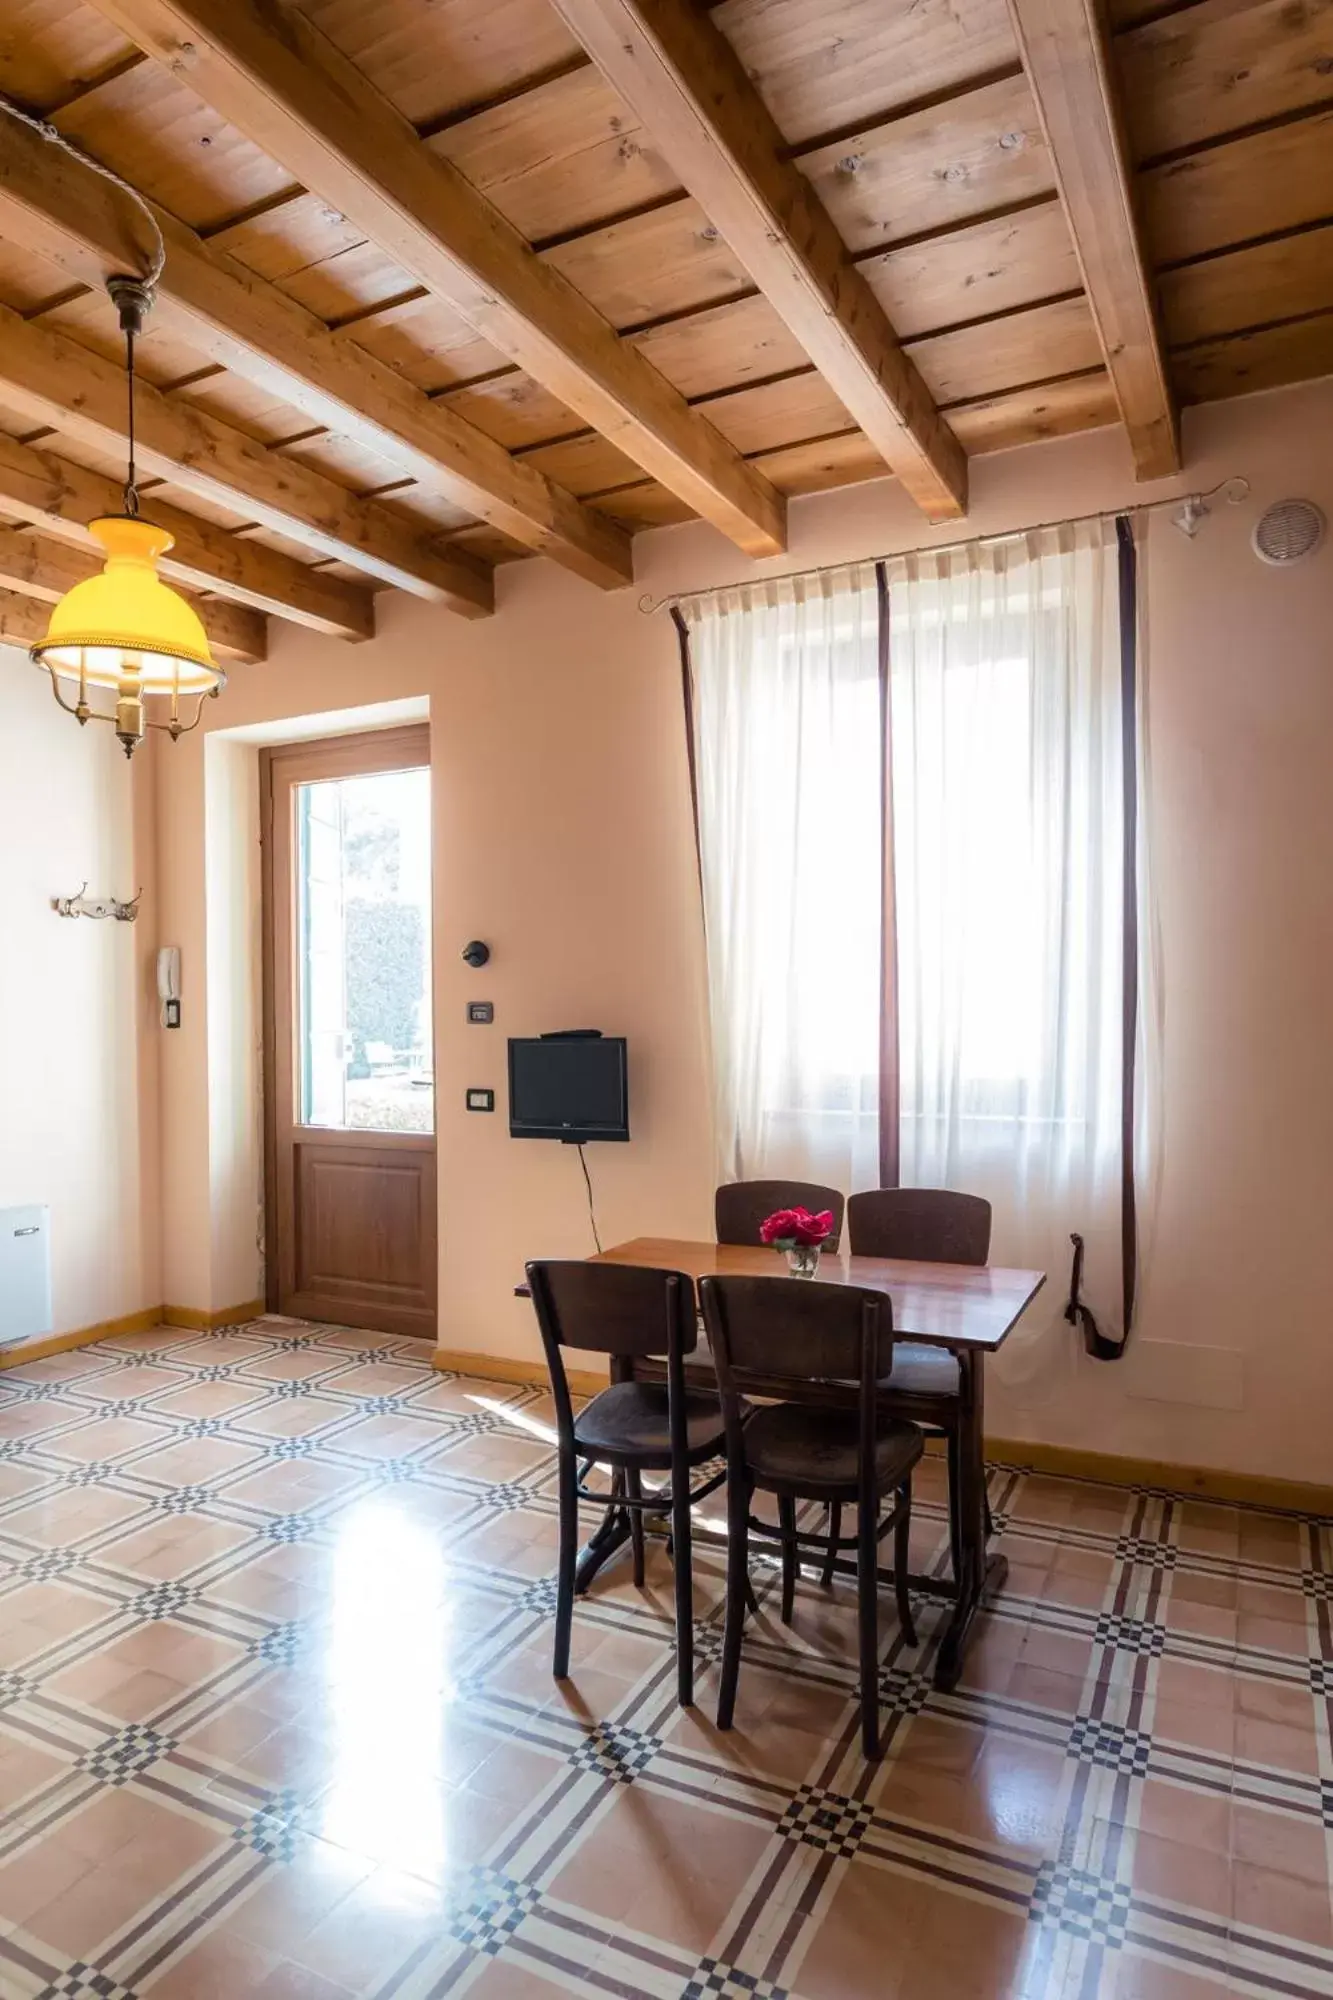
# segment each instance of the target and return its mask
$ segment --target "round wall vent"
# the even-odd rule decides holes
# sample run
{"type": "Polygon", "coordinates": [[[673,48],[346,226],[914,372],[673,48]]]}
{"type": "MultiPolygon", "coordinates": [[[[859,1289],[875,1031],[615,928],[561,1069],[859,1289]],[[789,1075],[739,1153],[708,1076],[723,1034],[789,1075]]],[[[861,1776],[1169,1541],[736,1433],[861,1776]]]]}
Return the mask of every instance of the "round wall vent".
{"type": "Polygon", "coordinates": [[[1273,566],[1289,566],[1312,555],[1324,539],[1326,523],[1322,510],[1313,502],[1300,499],[1287,499],[1268,507],[1254,528],[1252,542],[1255,553],[1264,562],[1273,566]]]}

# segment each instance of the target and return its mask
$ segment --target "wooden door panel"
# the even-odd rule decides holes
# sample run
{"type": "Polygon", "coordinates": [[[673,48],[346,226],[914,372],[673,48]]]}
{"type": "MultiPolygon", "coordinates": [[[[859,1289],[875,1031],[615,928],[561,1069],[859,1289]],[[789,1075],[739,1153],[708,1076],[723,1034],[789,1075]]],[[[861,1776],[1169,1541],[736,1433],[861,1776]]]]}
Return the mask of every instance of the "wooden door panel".
{"type": "Polygon", "coordinates": [[[423,1335],[434,1336],[436,1215],[434,1151],[341,1143],[337,1136],[316,1135],[306,1129],[295,1135],[292,1147],[293,1201],[292,1302],[299,1315],[354,1323],[394,1331],[408,1331],[412,1321],[423,1335]]]}
{"type": "MultiPolygon", "coordinates": [[[[335,1034],[328,1091],[301,1091],[301,977],[296,948],[301,932],[296,801],[301,788],[341,779],[429,767],[429,737],[423,726],[265,750],[261,756],[264,916],[265,1159],[269,1306],[295,1316],[435,1339],[437,1246],[435,1137],[422,1131],[302,1123],[303,1097],[312,1116],[357,1117],[344,1091],[335,1034]]],[[[304,824],[308,827],[316,805],[308,792],[304,824]]],[[[306,859],[308,893],[312,863],[306,859]]]]}

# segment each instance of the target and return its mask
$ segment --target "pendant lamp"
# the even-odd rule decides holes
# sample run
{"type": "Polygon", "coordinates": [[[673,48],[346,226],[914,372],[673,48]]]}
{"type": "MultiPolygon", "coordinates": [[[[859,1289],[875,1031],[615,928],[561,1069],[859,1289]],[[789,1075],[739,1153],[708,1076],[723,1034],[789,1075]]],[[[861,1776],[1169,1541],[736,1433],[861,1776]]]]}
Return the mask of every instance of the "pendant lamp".
{"type": "Polygon", "coordinates": [[[204,697],[217,696],[226,678],[213,659],[203,624],[191,604],[157,575],[157,562],[173,545],[170,533],[140,516],[136,481],[134,416],[135,344],[152,301],[151,286],[140,279],[114,277],[107,282],[126,342],[128,403],[128,463],[124,513],[93,519],[88,528],[106,556],[103,571],[74,585],[54,607],[45,638],[30,649],[33,661],[48,671],[57,703],[82,724],[94,719],[111,721],[127,756],[137,748],[148,728],[162,728],[174,739],[199,725],[204,697]],[[114,691],[114,712],[90,706],[89,689],[114,691]],[[147,704],[166,707],[165,717],[151,716],[147,704]],[[193,713],[184,721],[183,705],[192,701],[193,713]],[[62,684],[76,696],[72,701],[62,692],[62,684]]]}

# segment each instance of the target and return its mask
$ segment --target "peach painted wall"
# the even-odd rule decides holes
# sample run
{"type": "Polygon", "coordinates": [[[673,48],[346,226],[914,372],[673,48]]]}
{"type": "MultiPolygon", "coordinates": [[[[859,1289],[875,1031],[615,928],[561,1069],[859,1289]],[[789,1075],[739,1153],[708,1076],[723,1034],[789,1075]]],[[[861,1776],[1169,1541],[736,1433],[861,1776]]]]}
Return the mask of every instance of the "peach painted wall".
{"type": "Polygon", "coordinates": [[[0,1207],[41,1201],[51,1206],[54,1330],[72,1330],[160,1304],[157,1034],[153,1001],[156,893],[154,795],[147,759],[129,768],[109,726],[80,727],[56,708],[47,681],[18,648],[0,646],[0,913],[0,1207]],[[50,906],[53,895],[76,894],[86,879],[90,894],[128,898],[145,888],[137,923],[60,918],[50,906]]]}
{"type": "MultiPolygon", "coordinates": [[[[974,462],[970,533],[1064,517],[1248,475],[1252,502],[1217,513],[1194,543],[1154,516],[1145,565],[1150,657],[1152,800],[1166,1006],[1161,1194],[1134,1353],[1114,1368],[1086,1362],[1059,1320],[1059,1277],[991,1387],[994,1433],[1331,1481],[1328,1215],[1333,1208],[1333,1068],[1327,1055],[1333,975],[1333,548],[1291,575],[1263,570],[1247,551],[1256,509],[1283,494],[1308,494],[1333,512],[1333,384],[1325,383],[1189,414],[1187,476],[1167,486],[1136,488],[1117,432],[1066,440],[974,462]]],[[[501,572],[498,617],[470,626],[413,599],[381,599],[381,635],[357,649],[275,625],[271,662],[237,672],[208,724],[233,729],[409,695],[430,700],[436,804],[436,916],[442,1345],[509,1357],[538,1353],[528,1309],[510,1296],[525,1255],[582,1253],[590,1244],[576,1160],[560,1148],[510,1142],[504,1121],[463,1111],[465,1084],[494,1084],[503,1108],[505,1035],[589,1023],[631,1038],[633,1144],[591,1151],[603,1238],[707,1231],[713,1180],[702,952],[674,631],[665,616],[642,617],[633,592],[599,595],[543,561],[501,572]],[[474,934],[493,944],[492,966],[475,975],[457,957],[474,934]],[[494,1029],[465,1027],[466,999],[495,1000],[494,1029]]],[[[891,550],[930,539],[897,488],[888,481],[796,504],[786,561],[753,566],[700,525],[644,536],[636,546],[640,589],[658,593],[891,550]]],[[[162,1056],[168,1294],[186,1305],[224,1306],[213,1280],[224,1252],[210,1227],[206,1019],[197,998],[162,1056]]],[[[164,935],[205,950],[203,744],[192,738],[159,757],[164,935]]],[[[209,979],[250,975],[215,964],[209,979]]]]}

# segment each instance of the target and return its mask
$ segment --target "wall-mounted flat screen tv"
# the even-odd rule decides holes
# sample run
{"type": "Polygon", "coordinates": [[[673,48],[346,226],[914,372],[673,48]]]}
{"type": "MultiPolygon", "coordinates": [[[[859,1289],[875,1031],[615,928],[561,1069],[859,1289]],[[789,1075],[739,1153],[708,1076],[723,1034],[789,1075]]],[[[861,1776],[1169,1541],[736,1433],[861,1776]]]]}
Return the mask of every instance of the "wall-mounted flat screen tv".
{"type": "Polygon", "coordinates": [[[628,1141],[627,1046],[624,1037],[554,1036],[539,1038],[510,1038],[508,1045],[511,1137],[556,1139],[579,1144],[596,1140],[628,1141]]]}

